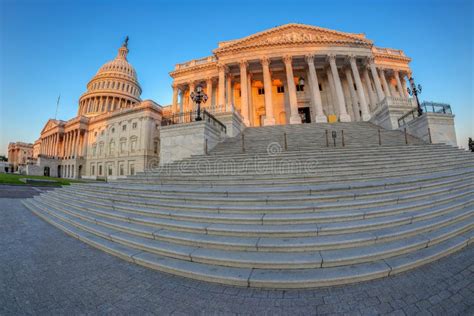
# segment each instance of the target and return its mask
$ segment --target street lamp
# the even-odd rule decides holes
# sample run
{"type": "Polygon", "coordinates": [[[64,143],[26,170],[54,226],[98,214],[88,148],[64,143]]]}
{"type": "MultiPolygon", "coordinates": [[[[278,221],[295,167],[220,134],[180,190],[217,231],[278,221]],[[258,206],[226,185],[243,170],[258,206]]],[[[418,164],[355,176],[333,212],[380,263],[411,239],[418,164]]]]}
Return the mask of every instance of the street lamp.
{"type": "Polygon", "coordinates": [[[421,116],[423,113],[423,111],[419,102],[418,95],[419,93],[420,95],[422,91],[422,87],[419,83],[416,87],[413,76],[409,78],[410,87],[407,87],[407,92],[414,97],[416,102],[417,106],[418,115],[421,116]]]}
{"type": "Polygon", "coordinates": [[[197,115],[195,119],[197,121],[201,121],[202,119],[200,115],[201,110],[200,107],[201,103],[205,103],[207,101],[208,97],[203,91],[203,89],[201,85],[197,85],[197,86],[194,92],[191,92],[190,98],[196,103],[197,107],[197,115]]]}

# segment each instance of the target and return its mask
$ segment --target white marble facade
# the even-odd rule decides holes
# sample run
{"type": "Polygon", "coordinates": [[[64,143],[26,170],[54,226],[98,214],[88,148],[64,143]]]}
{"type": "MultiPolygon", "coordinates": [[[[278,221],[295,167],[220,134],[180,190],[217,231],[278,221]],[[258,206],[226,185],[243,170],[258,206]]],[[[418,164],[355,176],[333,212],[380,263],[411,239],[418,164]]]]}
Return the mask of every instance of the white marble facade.
{"type": "Polygon", "coordinates": [[[239,39],[220,43],[211,56],[178,64],[170,74],[173,79],[173,102],[167,113],[178,113],[194,110],[189,94],[198,84],[203,85],[210,99],[204,106],[211,112],[225,112],[234,107],[242,115],[244,123],[248,126],[255,126],[279,124],[294,124],[303,122],[352,121],[368,121],[379,103],[387,97],[408,98],[406,90],[406,79],[411,73],[409,65],[410,60],[401,50],[378,48],[362,34],[347,33],[301,24],[287,24],[239,39]]]}
{"type": "Polygon", "coordinates": [[[69,178],[117,178],[135,174],[159,163],[159,126],[162,115],[162,107],[150,100],[141,101],[140,96],[141,90],[135,70],[127,60],[128,48],[128,38],[119,49],[115,59],[103,65],[87,85],[87,91],[80,97],[77,116],[67,121],[51,119],[47,122],[33,148],[37,166],[30,168],[31,172],[69,178]]]}

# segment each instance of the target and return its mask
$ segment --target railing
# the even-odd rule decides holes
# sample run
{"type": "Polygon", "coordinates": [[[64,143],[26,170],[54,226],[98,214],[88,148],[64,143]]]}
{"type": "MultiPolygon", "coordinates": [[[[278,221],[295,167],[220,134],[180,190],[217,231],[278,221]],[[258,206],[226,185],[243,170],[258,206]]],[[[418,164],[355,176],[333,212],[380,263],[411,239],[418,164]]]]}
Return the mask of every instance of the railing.
{"type": "MultiPolygon", "coordinates": [[[[177,113],[167,116],[164,116],[161,122],[161,126],[167,126],[179,124],[185,124],[189,123],[196,122],[197,111],[191,111],[187,112],[177,113]]],[[[226,125],[221,122],[213,115],[204,109],[201,114],[202,121],[206,121],[214,126],[217,126],[222,132],[226,133],[226,125]]]]}
{"type": "MultiPolygon", "coordinates": [[[[451,106],[447,104],[442,103],[438,103],[425,101],[421,105],[421,107],[423,111],[423,113],[433,113],[448,114],[452,114],[451,106]]],[[[415,108],[410,111],[402,116],[398,119],[398,123],[399,127],[401,127],[405,125],[412,120],[419,116],[417,108],[415,108]]]]}
{"type": "Polygon", "coordinates": [[[377,53],[383,54],[396,55],[401,56],[405,56],[402,50],[399,50],[387,48],[380,48],[374,47],[374,51],[377,53]]]}
{"type": "Polygon", "coordinates": [[[205,64],[209,63],[214,62],[217,60],[215,56],[210,56],[202,58],[199,59],[195,59],[184,63],[176,64],[175,66],[175,70],[177,70],[190,67],[197,65],[205,64]]]}

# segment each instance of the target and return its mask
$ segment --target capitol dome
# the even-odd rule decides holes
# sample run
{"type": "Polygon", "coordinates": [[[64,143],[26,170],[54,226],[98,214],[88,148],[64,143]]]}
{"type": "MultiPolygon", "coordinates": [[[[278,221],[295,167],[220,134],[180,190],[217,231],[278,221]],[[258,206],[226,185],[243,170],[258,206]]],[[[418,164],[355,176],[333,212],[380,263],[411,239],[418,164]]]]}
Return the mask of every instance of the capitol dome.
{"type": "Polygon", "coordinates": [[[78,115],[93,116],[123,108],[133,107],[141,102],[140,96],[142,91],[138,81],[136,72],[132,65],[127,61],[128,47],[128,36],[120,48],[115,59],[104,64],[90,81],[87,86],[87,92],[83,94],[79,100],[79,110],[78,115]]]}

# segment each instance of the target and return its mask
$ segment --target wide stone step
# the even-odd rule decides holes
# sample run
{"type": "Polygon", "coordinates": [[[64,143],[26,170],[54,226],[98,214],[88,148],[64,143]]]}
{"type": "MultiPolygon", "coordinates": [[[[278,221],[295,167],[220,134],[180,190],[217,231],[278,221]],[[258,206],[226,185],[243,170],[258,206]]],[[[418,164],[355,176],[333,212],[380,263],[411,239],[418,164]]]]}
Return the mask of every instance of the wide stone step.
{"type": "Polygon", "coordinates": [[[181,260],[143,251],[139,251],[135,248],[125,246],[90,233],[85,232],[46,213],[25,202],[28,207],[36,214],[67,233],[97,248],[130,261],[165,272],[207,281],[235,285],[273,288],[308,287],[324,286],[350,283],[382,277],[398,271],[437,259],[464,247],[471,241],[467,236],[459,236],[418,251],[384,260],[339,267],[307,269],[265,269],[235,268],[192,262],[185,260],[181,260]]]}
{"type": "Polygon", "coordinates": [[[128,191],[129,194],[122,192],[120,193],[132,196],[139,192],[149,192],[153,194],[179,195],[194,196],[210,195],[214,197],[247,197],[251,196],[266,197],[297,195],[319,196],[323,194],[345,192],[349,191],[356,192],[382,187],[386,189],[401,188],[415,184],[421,189],[429,183],[443,179],[459,177],[464,177],[468,178],[474,170],[474,168],[459,169],[414,176],[408,176],[393,178],[388,178],[366,181],[358,181],[343,183],[335,183],[313,184],[308,177],[303,184],[295,185],[288,180],[288,185],[284,187],[267,186],[263,187],[250,186],[220,185],[214,185],[212,184],[196,186],[188,184],[176,185],[169,185],[138,183],[128,183],[118,182],[98,184],[96,183],[72,183],[70,188],[74,190],[94,190],[98,191],[119,189],[128,191]]]}
{"type": "Polygon", "coordinates": [[[441,154],[429,159],[429,164],[426,156],[409,159],[408,157],[389,159],[381,159],[377,161],[361,159],[357,161],[339,163],[333,160],[322,160],[315,157],[299,157],[295,158],[279,157],[253,157],[246,159],[238,160],[234,158],[224,159],[216,159],[202,158],[191,160],[182,161],[178,164],[174,165],[167,165],[155,170],[149,170],[136,175],[160,175],[160,176],[172,174],[183,175],[187,173],[192,174],[203,174],[210,173],[218,174],[222,172],[237,174],[244,174],[248,173],[255,175],[274,173],[276,175],[281,174],[298,173],[296,174],[317,172],[319,174],[323,174],[328,173],[332,175],[337,173],[352,172],[360,170],[367,170],[371,167],[387,170],[394,168],[392,164],[396,162],[397,168],[412,167],[424,167],[435,166],[448,161],[452,163],[458,161],[474,161],[472,158],[462,153],[445,155],[441,154]]]}
{"type": "Polygon", "coordinates": [[[228,159],[243,160],[257,157],[263,159],[267,157],[280,158],[294,158],[307,157],[316,158],[323,161],[327,160],[332,161],[349,162],[362,160],[363,161],[370,161],[378,159],[408,158],[417,158],[423,155],[432,156],[434,157],[439,154],[450,155],[466,155],[466,152],[459,150],[453,150],[452,147],[445,146],[441,147],[427,147],[413,148],[409,150],[397,147],[383,150],[381,149],[368,150],[364,148],[361,150],[352,149],[326,150],[311,150],[285,151],[283,150],[276,155],[271,156],[268,154],[256,154],[250,151],[244,153],[230,154],[224,152],[220,154],[212,153],[209,155],[196,155],[178,162],[171,163],[170,165],[178,165],[182,162],[197,160],[205,157],[209,159],[228,159]]]}
{"type": "Polygon", "coordinates": [[[64,199],[74,199],[78,202],[87,201],[97,207],[101,206],[116,210],[129,211],[141,214],[153,215],[163,217],[174,217],[182,219],[195,220],[201,219],[207,222],[220,222],[224,220],[236,222],[242,221],[246,223],[250,221],[262,223],[273,221],[285,222],[290,221],[319,222],[343,220],[347,218],[355,218],[380,216],[389,212],[401,212],[406,208],[417,208],[434,202],[441,203],[452,198],[454,192],[462,190],[461,195],[474,186],[471,178],[445,188],[441,187],[428,190],[418,190],[412,193],[401,195],[375,196],[370,199],[344,200],[312,202],[293,204],[273,204],[268,203],[256,204],[244,204],[237,208],[234,204],[201,203],[195,204],[190,200],[186,203],[180,203],[179,199],[173,202],[163,202],[159,199],[155,200],[144,200],[133,196],[107,195],[91,192],[75,192],[71,190],[57,190],[49,196],[57,194],[64,199]],[[415,202],[431,196],[437,196],[429,201],[415,202]]]}
{"type": "MultiPolygon", "coordinates": [[[[49,206],[87,220],[100,221],[111,227],[119,227],[127,230],[127,223],[141,230],[143,225],[151,228],[152,233],[156,230],[163,229],[214,235],[229,236],[272,237],[297,237],[331,235],[345,233],[367,231],[383,228],[397,226],[441,215],[450,212],[454,208],[468,206],[473,203],[471,190],[459,192],[457,196],[458,202],[445,205],[441,205],[393,215],[389,212],[383,216],[364,219],[358,219],[336,222],[308,224],[267,224],[258,221],[251,224],[237,224],[206,222],[197,222],[167,218],[160,218],[122,212],[111,209],[92,207],[82,204],[51,198],[47,199],[43,196],[34,198],[38,201],[49,206]]],[[[149,234],[151,230],[145,229],[149,234]]],[[[452,199],[456,198],[453,194],[452,199]]]]}
{"type": "Polygon", "coordinates": [[[229,251],[217,250],[186,246],[182,246],[135,236],[125,233],[119,232],[77,219],[74,220],[74,226],[124,245],[157,254],[179,259],[224,266],[246,268],[293,269],[326,267],[347,265],[392,257],[398,255],[403,254],[435,244],[465,232],[474,227],[474,219],[472,218],[467,221],[444,227],[444,229],[397,241],[361,247],[356,249],[344,249],[309,252],[294,254],[286,252],[273,252],[229,251]]]}
{"type": "Polygon", "coordinates": [[[95,187],[83,186],[79,192],[75,187],[68,187],[56,190],[69,194],[82,196],[82,198],[95,199],[100,199],[100,201],[108,204],[112,200],[117,208],[117,202],[127,202],[136,205],[159,205],[160,203],[199,204],[207,205],[212,204],[251,205],[273,205],[293,203],[306,203],[353,200],[359,200],[374,197],[379,198],[392,196],[398,199],[404,194],[425,191],[429,189],[446,188],[461,182],[472,181],[474,178],[474,174],[469,174],[462,178],[449,178],[445,180],[439,180],[435,182],[429,182],[423,185],[417,184],[413,184],[395,188],[376,187],[368,189],[355,191],[349,190],[343,192],[327,193],[309,195],[305,192],[302,194],[295,193],[288,195],[283,193],[279,195],[259,196],[255,196],[251,197],[247,196],[229,197],[217,196],[212,194],[192,195],[176,192],[172,194],[167,194],[157,193],[146,188],[140,191],[136,190],[131,191],[129,187],[103,187],[99,192],[95,187]]]}
{"type": "Polygon", "coordinates": [[[294,186],[313,185],[348,186],[352,183],[359,182],[372,182],[389,181],[392,179],[397,179],[411,177],[418,179],[436,172],[455,172],[473,168],[474,166],[466,163],[455,166],[441,166],[428,170],[416,169],[404,172],[398,171],[378,173],[374,172],[370,174],[364,173],[355,174],[348,176],[326,176],[314,177],[302,176],[300,179],[291,177],[287,179],[281,178],[274,179],[268,178],[259,179],[257,176],[253,181],[250,176],[220,175],[221,176],[209,175],[194,176],[152,177],[132,178],[127,181],[116,181],[121,184],[176,186],[189,186],[191,185],[204,188],[231,187],[239,188],[242,187],[253,187],[257,189],[261,187],[265,187],[286,188],[290,186],[294,186]]]}

